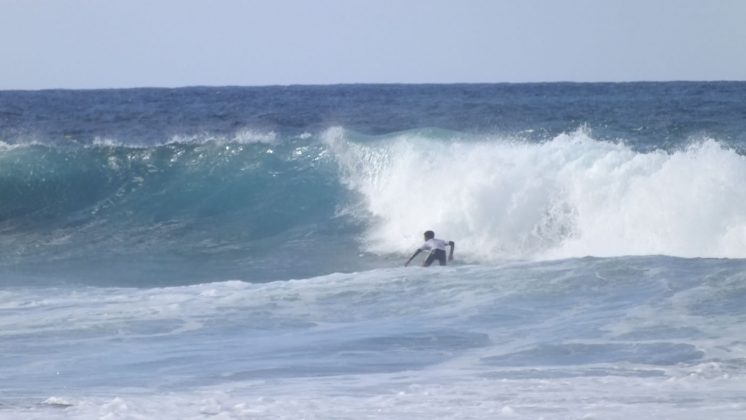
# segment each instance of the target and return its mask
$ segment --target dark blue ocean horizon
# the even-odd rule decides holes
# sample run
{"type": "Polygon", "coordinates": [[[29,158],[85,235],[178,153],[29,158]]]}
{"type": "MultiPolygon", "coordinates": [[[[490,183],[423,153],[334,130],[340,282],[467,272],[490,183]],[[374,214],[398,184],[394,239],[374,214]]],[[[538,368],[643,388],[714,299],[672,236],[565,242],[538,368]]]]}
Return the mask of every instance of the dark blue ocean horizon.
{"type": "Polygon", "coordinates": [[[44,142],[68,142],[88,144],[99,136],[111,136],[124,143],[159,144],[174,135],[203,134],[226,135],[240,128],[274,131],[281,135],[296,135],[338,126],[362,133],[377,135],[420,128],[436,128],[469,133],[493,133],[519,135],[535,140],[544,140],[586,124],[604,139],[621,139],[646,147],[654,147],[665,139],[674,145],[690,136],[709,135],[738,144],[744,142],[741,105],[746,97],[746,82],[653,82],[585,83],[443,84],[410,85],[406,84],[308,85],[233,87],[140,88],[84,90],[0,91],[0,139],[7,143],[18,142],[31,135],[44,142]]]}

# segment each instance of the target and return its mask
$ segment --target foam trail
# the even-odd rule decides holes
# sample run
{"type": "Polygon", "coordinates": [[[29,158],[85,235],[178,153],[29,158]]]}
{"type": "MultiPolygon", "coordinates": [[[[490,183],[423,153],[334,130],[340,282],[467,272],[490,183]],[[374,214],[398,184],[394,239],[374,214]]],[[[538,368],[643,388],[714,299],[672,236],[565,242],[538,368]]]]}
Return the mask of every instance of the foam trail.
{"type": "Polygon", "coordinates": [[[460,255],[472,261],[494,261],[508,258],[537,259],[595,256],[662,254],[687,257],[746,257],[746,193],[742,187],[746,182],[746,159],[714,140],[704,140],[677,151],[637,152],[625,144],[594,140],[586,130],[563,134],[543,143],[531,143],[490,139],[437,141],[416,134],[406,133],[376,142],[357,142],[349,140],[349,133],[341,129],[330,129],[324,135],[341,168],[344,183],[362,196],[366,212],[373,216],[364,241],[368,250],[379,253],[408,252],[417,244],[421,230],[434,229],[439,236],[457,241],[460,255]]]}

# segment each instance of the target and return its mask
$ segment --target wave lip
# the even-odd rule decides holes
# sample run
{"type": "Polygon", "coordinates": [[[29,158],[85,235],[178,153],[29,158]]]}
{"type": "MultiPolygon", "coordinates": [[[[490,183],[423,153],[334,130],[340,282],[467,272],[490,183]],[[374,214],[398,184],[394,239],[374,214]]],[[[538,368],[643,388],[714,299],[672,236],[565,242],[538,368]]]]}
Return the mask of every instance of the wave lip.
{"type": "Polygon", "coordinates": [[[422,231],[432,229],[440,236],[457,241],[459,253],[471,262],[493,262],[508,259],[550,259],[589,256],[653,255],[746,258],[746,193],[741,186],[746,182],[746,159],[714,139],[701,140],[679,150],[636,151],[622,142],[597,141],[585,129],[563,134],[543,143],[530,143],[508,138],[464,137],[447,140],[429,138],[413,131],[361,142],[343,128],[329,129],[323,136],[340,166],[344,184],[360,195],[370,224],[364,239],[365,249],[375,253],[408,252],[418,243],[422,231]]]}
{"type": "MultiPolygon", "coordinates": [[[[261,131],[248,128],[244,128],[229,134],[218,134],[205,132],[187,135],[172,135],[168,140],[153,144],[142,144],[130,141],[122,141],[113,137],[99,136],[95,137],[91,143],[92,147],[146,148],[151,148],[160,146],[177,145],[207,145],[211,144],[224,145],[246,145],[257,144],[276,145],[279,141],[277,133],[273,131],[261,131]]],[[[0,151],[4,150],[0,146],[0,151]]]]}

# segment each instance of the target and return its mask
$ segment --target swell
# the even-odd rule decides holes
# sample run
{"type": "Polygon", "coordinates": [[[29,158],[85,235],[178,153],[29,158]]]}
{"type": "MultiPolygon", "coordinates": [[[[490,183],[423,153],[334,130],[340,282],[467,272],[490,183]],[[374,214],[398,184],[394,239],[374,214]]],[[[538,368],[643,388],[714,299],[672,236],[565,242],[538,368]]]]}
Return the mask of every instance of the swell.
{"type": "Polygon", "coordinates": [[[438,236],[457,241],[457,259],[473,263],[491,263],[516,259],[536,260],[590,256],[663,255],[690,257],[746,258],[746,158],[728,146],[713,139],[701,139],[671,150],[638,150],[624,143],[597,140],[583,128],[539,142],[496,135],[476,135],[436,129],[421,129],[378,136],[363,135],[337,126],[314,135],[278,139],[272,136],[219,139],[185,139],[152,146],[129,146],[103,139],[90,146],[63,147],[38,144],[5,147],[0,153],[0,268],[6,273],[78,276],[83,270],[90,276],[148,283],[155,279],[178,284],[235,278],[253,281],[294,278],[398,264],[419,244],[421,232],[433,228],[438,236]]]}
{"type": "Polygon", "coordinates": [[[276,148],[266,145],[233,144],[175,144],[143,148],[116,146],[97,146],[81,148],[62,148],[37,145],[7,151],[0,156],[0,193],[5,198],[0,205],[0,219],[5,223],[23,221],[34,223],[76,221],[97,218],[146,222],[191,218],[216,218],[251,209],[256,219],[264,219],[262,225],[255,228],[269,229],[269,218],[285,218],[290,209],[302,208],[309,211],[293,214],[296,221],[298,216],[310,218],[325,209],[323,204],[333,192],[327,178],[332,175],[318,154],[320,150],[301,147],[276,148]]]}
{"type": "MultiPolygon", "coordinates": [[[[0,153],[0,227],[3,233],[0,243],[5,268],[50,266],[49,271],[103,265],[97,272],[125,271],[132,276],[162,276],[163,266],[172,266],[187,282],[209,278],[240,277],[258,266],[265,266],[258,278],[273,278],[272,271],[293,276],[281,262],[303,247],[317,248],[318,243],[355,227],[336,214],[339,200],[349,194],[336,180],[336,168],[318,145],[299,140],[281,144],[229,142],[175,143],[145,147],[102,144],[84,147],[61,147],[38,145],[11,148],[0,153]],[[214,273],[209,271],[221,266],[227,267],[214,273]],[[194,279],[194,265],[201,274],[194,279]],[[133,275],[132,266],[143,268],[133,275]]],[[[320,265],[303,264],[304,274],[319,273],[320,265]]]]}

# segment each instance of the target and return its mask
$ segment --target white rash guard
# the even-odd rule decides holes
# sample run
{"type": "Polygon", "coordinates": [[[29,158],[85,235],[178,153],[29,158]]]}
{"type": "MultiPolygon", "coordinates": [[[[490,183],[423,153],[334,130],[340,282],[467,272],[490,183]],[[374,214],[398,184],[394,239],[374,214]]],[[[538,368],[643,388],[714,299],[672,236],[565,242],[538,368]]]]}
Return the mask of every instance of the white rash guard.
{"type": "Polygon", "coordinates": [[[428,240],[420,247],[420,251],[427,251],[436,250],[436,249],[445,251],[447,245],[448,247],[448,242],[437,238],[433,238],[428,240]]]}

